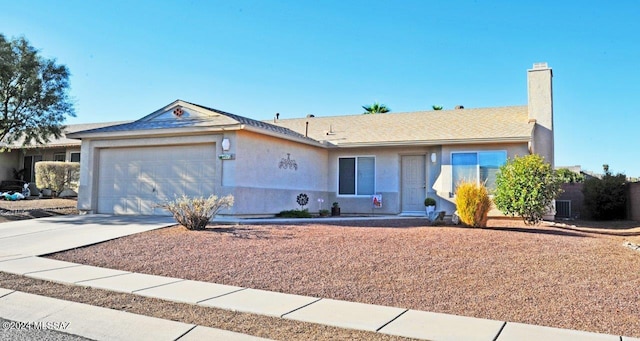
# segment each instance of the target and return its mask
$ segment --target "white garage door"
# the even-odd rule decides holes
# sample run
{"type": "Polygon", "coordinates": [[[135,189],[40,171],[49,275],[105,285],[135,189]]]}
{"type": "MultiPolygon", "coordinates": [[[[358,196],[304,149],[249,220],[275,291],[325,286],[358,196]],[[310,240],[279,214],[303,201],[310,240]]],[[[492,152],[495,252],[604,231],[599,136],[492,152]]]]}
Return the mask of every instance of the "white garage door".
{"type": "Polygon", "coordinates": [[[169,213],[157,207],[158,204],[184,194],[192,196],[208,196],[212,194],[214,189],[215,157],[215,144],[210,144],[196,145],[123,148],[114,148],[102,149],[100,153],[98,181],[98,213],[121,214],[164,215],[169,213]]]}

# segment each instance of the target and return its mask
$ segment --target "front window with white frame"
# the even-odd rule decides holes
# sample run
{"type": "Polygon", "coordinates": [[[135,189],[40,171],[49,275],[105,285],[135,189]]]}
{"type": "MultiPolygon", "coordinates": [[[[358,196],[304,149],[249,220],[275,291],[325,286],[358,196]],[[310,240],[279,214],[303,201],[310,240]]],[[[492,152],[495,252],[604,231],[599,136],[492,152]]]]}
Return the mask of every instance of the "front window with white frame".
{"type": "Polygon", "coordinates": [[[490,190],[496,189],[496,176],[500,167],[506,163],[507,159],[507,151],[480,151],[476,152],[455,152],[451,154],[452,176],[454,194],[460,181],[466,181],[478,183],[483,183],[490,190]]]}
{"type": "Polygon", "coordinates": [[[338,195],[351,195],[356,196],[371,195],[375,194],[375,157],[369,156],[362,156],[358,157],[341,157],[338,161],[338,195]]]}

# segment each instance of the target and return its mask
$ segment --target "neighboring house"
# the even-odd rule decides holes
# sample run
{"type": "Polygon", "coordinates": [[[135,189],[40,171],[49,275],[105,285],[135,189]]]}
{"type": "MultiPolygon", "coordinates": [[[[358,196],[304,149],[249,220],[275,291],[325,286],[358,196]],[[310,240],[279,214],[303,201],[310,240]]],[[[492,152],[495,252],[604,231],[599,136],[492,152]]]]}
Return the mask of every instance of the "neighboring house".
{"type": "Polygon", "coordinates": [[[437,198],[438,208],[452,214],[455,188],[458,181],[465,179],[494,185],[496,171],[511,156],[539,153],[553,164],[553,129],[552,70],[541,62],[528,71],[529,104],[525,106],[429,111],[422,112],[287,119],[278,118],[263,122],[179,100],[134,122],[72,133],[67,137],[82,139],[79,209],[95,213],[136,214],[167,214],[156,205],[177,195],[233,194],[236,204],[224,213],[236,215],[271,215],[283,210],[296,208],[296,195],[306,193],[310,198],[308,209],[315,211],[320,207],[317,199],[323,199],[325,209],[335,201],[339,202],[343,213],[362,214],[423,214],[425,196],[437,198]],[[381,195],[382,207],[374,208],[373,195],[381,195]]]}
{"type": "Polygon", "coordinates": [[[0,180],[21,180],[31,183],[35,183],[35,163],[39,161],[57,161],[80,162],[80,141],[76,139],[70,139],[65,136],[68,134],[84,130],[104,127],[109,125],[125,123],[123,122],[112,122],[108,123],[80,124],[66,126],[60,138],[53,138],[45,145],[41,145],[29,144],[22,147],[22,139],[14,143],[7,145],[0,144],[0,147],[4,147],[5,151],[0,153],[0,180]],[[17,179],[15,173],[19,173],[17,179]]]}

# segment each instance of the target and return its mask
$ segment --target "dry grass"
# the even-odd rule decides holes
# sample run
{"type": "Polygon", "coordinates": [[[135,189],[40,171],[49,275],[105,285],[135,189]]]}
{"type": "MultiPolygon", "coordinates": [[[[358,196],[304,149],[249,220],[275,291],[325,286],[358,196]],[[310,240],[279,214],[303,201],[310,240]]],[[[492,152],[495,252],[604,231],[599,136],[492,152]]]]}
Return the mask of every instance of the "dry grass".
{"type": "Polygon", "coordinates": [[[627,224],[614,230],[599,231],[593,227],[525,227],[517,220],[489,220],[490,229],[478,229],[455,227],[424,227],[424,220],[395,220],[382,223],[372,221],[338,225],[260,226],[213,226],[205,231],[188,231],[180,227],[156,230],[50,256],[57,259],[124,270],[298,294],[478,317],[639,337],[640,330],[640,253],[621,246],[625,239],[640,244],[640,227],[627,224]]]}

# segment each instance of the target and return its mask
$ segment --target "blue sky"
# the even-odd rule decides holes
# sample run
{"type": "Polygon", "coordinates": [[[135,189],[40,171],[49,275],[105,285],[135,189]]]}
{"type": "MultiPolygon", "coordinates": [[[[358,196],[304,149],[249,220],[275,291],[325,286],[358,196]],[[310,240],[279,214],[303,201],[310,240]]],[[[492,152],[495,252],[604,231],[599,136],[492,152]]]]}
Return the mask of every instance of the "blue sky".
{"type": "Polygon", "coordinates": [[[432,105],[478,107],[521,105],[527,104],[526,71],[535,62],[548,62],[554,73],[556,165],[582,165],[584,169],[600,172],[606,162],[614,173],[623,172],[630,176],[640,176],[640,117],[637,112],[640,86],[640,4],[635,1],[537,1],[533,2],[507,1],[95,1],[18,1],[0,0],[0,32],[9,37],[24,36],[46,56],[70,67],[72,93],[78,114],[67,123],[134,120],[154,111],[178,98],[256,119],[271,119],[277,111],[285,118],[313,114],[317,116],[360,114],[361,106],[378,100],[397,112],[428,110],[432,105]]]}

